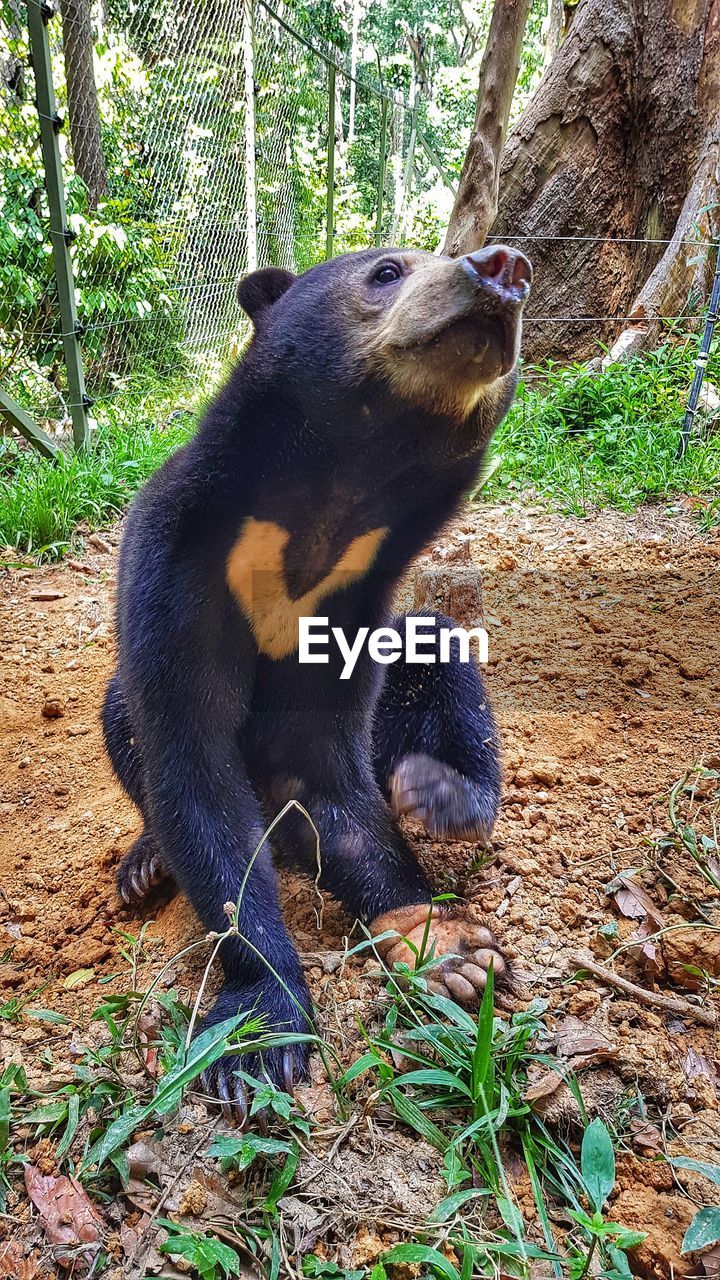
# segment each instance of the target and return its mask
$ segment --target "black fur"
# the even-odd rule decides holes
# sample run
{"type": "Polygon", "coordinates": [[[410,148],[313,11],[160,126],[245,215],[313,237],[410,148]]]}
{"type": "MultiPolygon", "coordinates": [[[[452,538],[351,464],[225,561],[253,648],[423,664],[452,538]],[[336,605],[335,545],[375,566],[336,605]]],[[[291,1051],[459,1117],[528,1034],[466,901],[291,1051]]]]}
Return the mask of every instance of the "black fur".
{"type": "MultiPolygon", "coordinates": [[[[294,279],[289,273],[259,272],[241,288],[241,299],[256,319],[256,336],[192,440],[152,477],[131,509],[122,548],[117,612],[118,668],[108,690],[103,716],[108,750],[119,778],[143,814],[146,831],[132,852],[131,872],[148,856],[170,872],[208,930],[226,930],[225,903],[236,901],[248,862],[269,818],[293,795],[305,805],[320,830],[323,884],[366,922],[394,907],[429,901],[432,889],[394,821],[387,799],[393,778],[417,798],[416,812],[436,831],[458,834],[491,830],[498,806],[499,772],[493,720],[479,673],[473,664],[378,667],[364,651],[350,680],[341,682],[332,645],[329,666],[302,666],[295,655],[276,661],[259,653],[247,620],[226,586],[226,560],[245,517],[276,522],[290,533],[284,565],[290,594],[297,597],[322,578],[353,539],[379,526],[390,529],[368,573],[324,601],[318,612],[353,637],[358,627],[386,624],[394,587],[410,561],[445,524],[474,480],[488,439],[512,398],[516,375],[508,375],[490,409],[481,405],[463,425],[397,400],[380,376],[357,378],[352,360],[355,335],[339,321],[336,301],[383,257],[380,250],[335,260],[294,279]]],[[[205,1025],[241,1010],[262,1012],[276,1028],[307,1032],[311,1008],[302,970],[282,919],[270,851],[266,845],[253,865],[240,903],[240,935],[223,948],[225,985],[205,1025]]],[[[315,839],[303,818],[291,813],[278,831],[277,849],[314,871],[315,839]]],[[[307,1054],[301,1046],[290,1063],[277,1049],[261,1065],[279,1082],[305,1073],[307,1054]]],[[[226,1063],[210,1083],[224,1098],[233,1066],[226,1063]]]]}

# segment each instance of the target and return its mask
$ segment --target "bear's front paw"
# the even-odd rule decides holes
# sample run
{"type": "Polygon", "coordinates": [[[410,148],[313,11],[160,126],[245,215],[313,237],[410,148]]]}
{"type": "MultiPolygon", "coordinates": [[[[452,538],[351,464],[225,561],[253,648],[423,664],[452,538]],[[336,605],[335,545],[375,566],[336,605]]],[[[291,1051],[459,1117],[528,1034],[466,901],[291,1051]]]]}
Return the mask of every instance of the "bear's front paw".
{"type": "Polygon", "coordinates": [[[417,753],[405,757],[398,763],[390,780],[390,804],[396,817],[406,816],[421,821],[432,836],[485,841],[490,838],[497,814],[499,794],[490,782],[486,785],[470,781],[450,766],[425,754],[417,753]]]}
{"type": "Polygon", "coordinates": [[[500,985],[509,981],[508,965],[492,932],[475,918],[472,907],[464,905],[417,904],[387,912],[373,921],[370,927],[374,939],[392,929],[399,935],[382,939],[375,944],[377,952],[390,969],[398,961],[415,968],[421,952],[426,956],[433,950],[433,958],[443,960],[428,971],[427,988],[437,994],[445,995],[470,1008],[478,1008],[487,980],[487,973],[492,964],[495,981],[500,985]]]}
{"type": "MultiPolygon", "coordinates": [[[[262,1044],[269,1034],[281,1036],[285,1033],[312,1034],[309,996],[303,983],[284,979],[296,998],[299,1008],[272,976],[268,975],[267,983],[256,983],[240,988],[224,986],[214,1006],[203,1020],[199,1032],[239,1014],[249,1019],[261,1018],[265,1031],[248,1034],[249,1048],[241,1053],[228,1053],[206,1070],[201,1077],[203,1089],[216,1100],[226,1121],[242,1128],[248,1121],[248,1084],[238,1074],[239,1069],[258,1080],[267,1081],[286,1093],[292,1094],[296,1084],[307,1079],[310,1045],[304,1042],[263,1049],[262,1044]],[[252,1041],[257,1042],[257,1049],[252,1047],[252,1041]]],[[[260,1127],[265,1127],[265,1116],[258,1116],[260,1127]]],[[[238,1023],[241,1035],[242,1039],[242,1023],[238,1023]]]]}

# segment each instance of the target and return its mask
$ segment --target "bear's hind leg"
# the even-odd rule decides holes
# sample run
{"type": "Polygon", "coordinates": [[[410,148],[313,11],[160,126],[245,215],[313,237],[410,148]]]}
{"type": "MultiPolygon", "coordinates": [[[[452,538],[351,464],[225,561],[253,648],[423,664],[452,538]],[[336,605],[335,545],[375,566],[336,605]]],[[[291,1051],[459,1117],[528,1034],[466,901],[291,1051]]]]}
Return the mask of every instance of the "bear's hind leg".
{"type": "MultiPolygon", "coordinates": [[[[489,840],[496,819],[500,796],[500,769],[496,726],[482,678],[474,662],[461,662],[458,640],[451,641],[450,662],[429,664],[396,662],[387,667],[373,723],[374,768],[378,784],[384,789],[395,817],[406,815],[421,820],[430,834],[445,839],[489,840]]],[[[410,905],[382,913],[370,926],[379,953],[389,967],[398,960],[413,966],[423,945],[440,960],[428,973],[428,989],[477,1008],[492,963],[496,983],[503,985],[510,980],[508,962],[474,904],[459,903],[434,903],[431,907],[410,905]]],[[[407,618],[399,617],[390,624],[404,637],[407,618]]],[[[435,629],[455,627],[452,621],[438,614],[435,629]]]]}
{"type": "Polygon", "coordinates": [[[142,901],[154,888],[171,879],[164,867],[161,853],[156,841],[148,829],[142,763],[129,717],[120,679],[117,672],[109,682],[102,711],[102,720],[107,750],[117,776],[126,792],[143,816],[145,828],[123,859],[116,873],[116,881],[119,894],[125,905],[142,901]]]}
{"type": "MultiPolygon", "coordinates": [[[[387,667],[373,725],[374,765],[378,784],[385,789],[396,818],[405,815],[422,821],[430,834],[443,838],[487,841],[492,833],[500,802],[500,768],[496,726],[482,678],[474,662],[461,662],[458,639],[451,640],[449,663],[407,664],[402,659],[387,667]]],[[[451,620],[439,615],[435,618],[436,630],[455,627],[451,620]]],[[[392,626],[404,637],[406,617],[394,619],[392,626]]]]}

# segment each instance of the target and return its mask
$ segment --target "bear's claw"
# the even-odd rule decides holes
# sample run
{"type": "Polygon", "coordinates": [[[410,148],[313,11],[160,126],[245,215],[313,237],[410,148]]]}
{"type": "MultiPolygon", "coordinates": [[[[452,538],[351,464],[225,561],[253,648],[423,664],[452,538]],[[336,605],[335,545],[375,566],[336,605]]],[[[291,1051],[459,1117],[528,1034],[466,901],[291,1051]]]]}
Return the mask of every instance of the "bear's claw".
{"type": "Polygon", "coordinates": [[[169,878],[161,860],[158,848],[151,836],[143,834],[135,842],[120,864],[116,874],[116,881],[119,894],[124,904],[128,906],[141,901],[156,887],[169,878]]]}
{"type": "Polygon", "coordinates": [[[475,918],[471,906],[415,904],[411,906],[387,912],[373,921],[370,927],[374,939],[393,929],[399,936],[386,937],[374,944],[381,959],[391,968],[398,960],[416,968],[421,951],[426,955],[434,948],[434,959],[444,957],[443,961],[428,971],[427,985],[431,992],[447,996],[471,1008],[477,1008],[487,983],[487,974],[491,964],[496,982],[501,985],[509,982],[509,967],[492,932],[475,918]]]}
{"type": "MultiPolygon", "coordinates": [[[[201,1084],[204,1091],[217,1101],[224,1119],[235,1128],[244,1129],[248,1122],[249,1112],[247,1086],[237,1073],[239,1062],[238,1057],[225,1057],[204,1072],[201,1077],[201,1084]]],[[[303,1079],[306,1073],[302,1061],[298,1061],[293,1049],[286,1049],[279,1053],[271,1053],[272,1063],[265,1061],[264,1072],[279,1087],[292,1096],[296,1085],[303,1079]]],[[[267,1114],[264,1109],[255,1113],[253,1118],[262,1134],[268,1130],[267,1114]]],[[[263,1069],[258,1063],[246,1061],[242,1063],[250,1075],[263,1074],[263,1069]]]]}

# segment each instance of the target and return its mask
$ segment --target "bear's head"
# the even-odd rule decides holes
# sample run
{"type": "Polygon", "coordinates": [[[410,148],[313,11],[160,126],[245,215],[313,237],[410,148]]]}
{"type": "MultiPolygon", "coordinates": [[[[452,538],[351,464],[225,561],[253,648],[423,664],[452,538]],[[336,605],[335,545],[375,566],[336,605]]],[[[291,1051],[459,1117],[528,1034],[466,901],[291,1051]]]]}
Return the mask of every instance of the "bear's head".
{"type": "Polygon", "coordinates": [[[484,417],[497,419],[496,409],[508,402],[515,385],[523,306],[529,293],[532,271],[529,261],[518,251],[502,245],[494,245],[454,260],[420,251],[380,249],[347,254],[321,264],[298,276],[278,268],[264,268],[249,275],[240,283],[237,297],[256,328],[252,348],[267,372],[281,386],[291,388],[311,413],[346,404],[350,393],[366,401],[375,390],[403,407],[464,422],[485,405],[484,417]]]}

